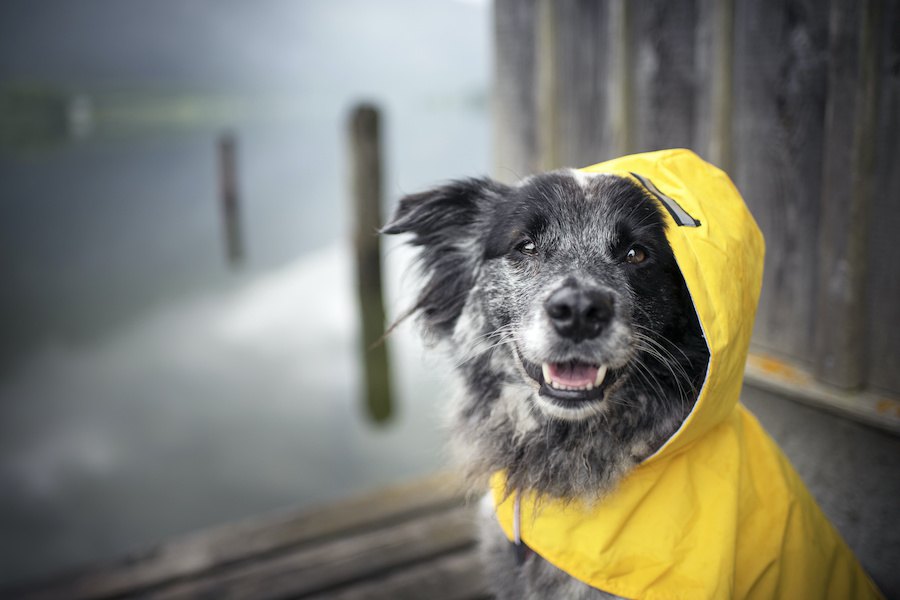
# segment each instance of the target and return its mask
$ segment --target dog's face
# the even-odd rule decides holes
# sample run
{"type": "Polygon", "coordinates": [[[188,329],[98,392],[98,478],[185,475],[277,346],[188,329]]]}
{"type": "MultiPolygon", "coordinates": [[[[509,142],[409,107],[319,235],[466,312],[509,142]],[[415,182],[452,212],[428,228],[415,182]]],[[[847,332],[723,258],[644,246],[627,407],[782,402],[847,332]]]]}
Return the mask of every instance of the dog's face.
{"type": "Polygon", "coordinates": [[[628,379],[648,375],[641,372],[645,353],[672,353],[654,337],[667,337],[685,325],[683,282],[666,239],[663,219],[654,201],[629,181],[609,176],[589,176],[574,172],[533,177],[510,191],[494,208],[484,246],[484,260],[479,279],[491,329],[503,332],[523,374],[539,388],[534,400],[539,409],[552,417],[573,420],[590,418],[604,411],[628,379]]]}
{"type": "MultiPolygon", "coordinates": [[[[413,232],[426,279],[416,306],[425,330],[440,341],[446,341],[469,386],[468,406],[462,409],[471,426],[473,414],[491,423],[492,436],[502,429],[497,412],[513,422],[526,412],[538,427],[552,421],[561,440],[601,432],[643,452],[671,434],[689,410],[705,368],[705,348],[687,290],[668,242],[660,206],[648,193],[629,180],[609,175],[588,175],[574,171],[558,171],[529,178],[512,188],[487,180],[466,180],[403,199],[387,233],[413,232]]],[[[523,422],[511,423],[508,444],[522,455],[523,422]]],[[[511,458],[494,460],[493,468],[511,468],[511,458]]]]}

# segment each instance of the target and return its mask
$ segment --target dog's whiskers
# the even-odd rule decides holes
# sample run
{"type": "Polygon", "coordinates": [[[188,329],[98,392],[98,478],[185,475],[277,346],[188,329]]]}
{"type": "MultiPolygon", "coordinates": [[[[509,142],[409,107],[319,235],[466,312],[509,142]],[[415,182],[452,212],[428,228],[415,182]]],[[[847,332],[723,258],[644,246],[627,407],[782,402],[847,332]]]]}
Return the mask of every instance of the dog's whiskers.
{"type": "Polygon", "coordinates": [[[653,332],[651,329],[641,325],[633,323],[631,327],[650,332],[654,337],[637,331],[633,331],[633,335],[639,340],[643,341],[652,346],[658,355],[665,355],[656,357],[672,371],[676,367],[680,373],[672,372],[673,378],[677,380],[682,378],[688,383],[690,388],[694,391],[691,379],[685,367],[678,358],[673,355],[671,351],[662,343],[663,341],[667,343],[681,354],[688,366],[691,366],[692,362],[685,352],[674,343],[663,335],[653,332]]]}
{"type": "MultiPolygon", "coordinates": [[[[678,351],[685,360],[689,363],[692,362],[688,356],[677,344],[660,333],[654,331],[650,328],[633,322],[631,326],[649,332],[658,338],[661,342],[656,343],[666,342],[671,348],[678,351]]],[[[637,307],[641,309],[646,315],[646,310],[640,307],[637,307]]]]}
{"type": "MultiPolygon", "coordinates": [[[[687,391],[682,384],[682,379],[662,356],[651,349],[646,347],[640,347],[645,356],[654,358],[665,367],[672,376],[672,381],[675,387],[672,391],[677,392],[674,394],[665,394],[663,391],[664,387],[657,377],[653,374],[643,359],[639,359],[634,363],[646,376],[644,379],[650,378],[659,394],[659,399],[668,404],[676,399],[680,404],[683,411],[692,400],[692,396],[695,392],[692,384],[687,380],[688,386],[687,391]]],[[[683,375],[687,379],[687,373],[683,375]]]]}
{"type": "Polygon", "coordinates": [[[658,381],[656,377],[651,373],[644,363],[640,359],[636,359],[634,363],[635,367],[635,374],[641,378],[648,388],[653,389],[659,394],[659,398],[663,401],[668,401],[668,396],[663,391],[662,385],[658,381]]]}
{"type": "Polygon", "coordinates": [[[657,359],[662,365],[666,367],[671,374],[674,380],[680,385],[681,377],[690,383],[690,377],[682,365],[663,347],[653,339],[634,331],[634,335],[638,342],[639,349],[657,359]]]}
{"type": "Polygon", "coordinates": [[[515,343],[517,339],[514,330],[506,330],[500,331],[505,328],[498,328],[498,329],[475,338],[474,346],[476,346],[468,356],[463,357],[452,366],[458,368],[478,358],[491,353],[499,347],[515,343]],[[488,339],[492,340],[490,344],[484,345],[477,342],[483,342],[488,339]]]}

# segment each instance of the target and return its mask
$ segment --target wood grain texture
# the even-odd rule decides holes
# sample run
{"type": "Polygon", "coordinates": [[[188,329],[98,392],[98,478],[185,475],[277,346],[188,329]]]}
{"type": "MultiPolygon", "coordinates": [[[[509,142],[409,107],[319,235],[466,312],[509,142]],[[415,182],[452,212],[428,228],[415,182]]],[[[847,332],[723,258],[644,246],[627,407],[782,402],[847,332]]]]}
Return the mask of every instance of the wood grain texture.
{"type": "Polygon", "coordinates": [[[255,599],[296,598],[315,593],[323,593],[350,582],[368,579],[425,559],[472,548],[475,540],[473,507],[459,507],[369,531],[343,536],[334,540],[235,566],[223,572],[211,572],[202,577],[150,593],[147,597],[171,600],[203,597],[227,599],[255,599]]]}
{"type": "MultiPolygon", "coordinates": [[[[624,153],[685,145],[730,172],[766,236],[767,250],[763,289],[754,334],[754,347],[815,371],[822,380],[846,387],[871,385],[889,393],[900,393],[900,370],[894,367],[900,348],[900,335],[894,333],[900,318],[900,271],[865,273],[865,267],[885,258],[893,266],[899,257],[891,240],[898,227],[898,82],[898,18],[895,0],[839,1],[824,4],[813,0],[649,0],[642,3],[533,0],[524,32],[499,28],[497,33],[534,44],[532,69],[519,65],[536,94],[529,135],[535,143],[531,164],[545,168],[583,165],[624,153]],[[867,33],[861,15],[881,11],[876,32],[867,33]],[[880,64],[878,73],[862,81],[863,65],[880,64]],[[869,40],[866,61],[859,62],[864,41],[869,40]],[[879,190],[875,197],[864,189],[868,185],[879,190]]],[[[508,145],[519,133],[499,130],[498,138],[508,145]]]]}
{"type": "Polygon", "coordinates": [[[827,32],[826,14],[816,1],[736,0],[735,7],[733,169],[732,176],[765,235],[767,247],[763,289],[756,320],[753,342],[769,351],[809,364],[813,360],[812,341],[817,288],[816,279],[822,169],[822,152],[826,81],[827,32]]]}
{"type": "Polygon", "coordinates": [[[823,182],[818,252],[818,278],[814,371],[820,380],[847,389],[858,389],[864,384],[863,335],[865,319],[865,283],[868,218],[874,173],[874,134],[878,83],[875,23],[880,22],[878,0],[833,0],[830,6],[828,96],[826,116],[823,182]]]}
{"type": "Polygon", "coordinates": [[[703,151],[695,139],[698,99],[708,88],[701,87],[701,72],[697,65],[697,23],[700,12],[697,0],[648,0],[633,9],[628,23],[629,43],[628,69],[632,73],[633,89],[632,93],[634,114],[631,151],[641,152],[680,147],[703,151]]]}
{"type": "Polygon", "coordinates": [[[611,61],[607,96],[609,104],[607,115],[609,122],[611,150],[615,156],[630,154],[634,146],[634,135],[636,111],[634,105],[634,80],[631,56],[632,50],[631,35],[633,14],[642,9],[629,0],[610,0],[608,17],[609,25],[609,36],[608,51],[611,61]]]}
{"type": "Polygon", "coordinates": [[[486,577],[477,552],[467,549],[462,551],[441,556],[401,570],[388,571],[381,577],[367,579],[352,585],[335,589],[320,595],[310,596],[308,600],[419,600],[424,598],[438,600],[469,600],[490,598],[486,577]]]}
{"type": "Polygon", "coordinates": [[[610,23],[610,2],[598,2],[590,0],[565,0],[548,2],[544,0],[541,13],[544,20],[539,41],[539,53],[543,55],[539,86],[540,130],[539,148],[542,168],[548,169],[566,166],[581,167],[612,158],[617,154],[613,141],[609,113],[612,51],[610,23]]]}
{"type": "Polygon", "coordinates": [[[536,119],[537,110],[535,89],[536,31],[537,0],[495,0],[493,9],[494,21],[494,82],[493,87],[494,175],[502,181],[511,182],[538,171],[538,149],[536,119]]]}
{"type": "Polygon", "coordinates": [[[693,149],[702,157],[729,173],[733,173],[732,145],[733,95],[734,82],[733,71],[734,47],[734,0],[698,0],[695,39],[694,83],[696,88],[694,114],[693,149]]]}
{"type": "Polygon", "coordinates": [[[866,290],[868,315],[866,333],[865,362],[868,367],[867,378],[870,386],[896,396],[900,396],[900,271],[900,246],[897,242],[897,236],[900,231],[900,0],[886,0],[884,4],[879,34],[879,63],[878,78],[880,87],[877,126],[875,133],[875,175],[869,214],[867,260],[868,269],[866,290]]]}
{"type": "Polygon", "coordinates": [[[8,590],[0,595],[33,600],[74,600],[92,598],[109,598],[140,593],[153,589],[164,589],[166,585],[203,576],[207,573],[226,570],[232,566],[276,555],[282,552],[327,542],[349,534],[363,532],[461,505],[464,501],[464,493],[455,477],[444,473],[409,484],[399,485],[358,498],[311,510],[290,511],[234,523],[169,542],[145,552],[108,565],[101,565],[25,589],[8,590]]]}

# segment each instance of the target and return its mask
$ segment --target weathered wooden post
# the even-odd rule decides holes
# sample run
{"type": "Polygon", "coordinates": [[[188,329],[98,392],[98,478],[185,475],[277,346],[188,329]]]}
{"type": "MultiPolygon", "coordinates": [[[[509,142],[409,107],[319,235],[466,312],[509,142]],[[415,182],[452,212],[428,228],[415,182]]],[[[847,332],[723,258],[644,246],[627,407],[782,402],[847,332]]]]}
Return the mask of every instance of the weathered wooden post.
{"type": "Polygon", "coordinates": [[[361,347],[364,370],[365,399],[369,415],[377,422],[386,421],[392,414],[391,391],[387,342],[379,343],[384,331],[385,314],[382,287],[380,252],[380,239],[377,232],[381,224],[382,170],[380,147],[380,117],[376,107],[362,103],[351,111],[349,122],[351,173],[351,194],[355,219],[354,232],[358,296],[362,329],[361,347]]]}
{"type": "Polygon", "coordinates": [[[218,142],[218,155],[220,196],[227,258],[230,265],[235,268],[241,263],[244,257],[243,239],[241,230],[237,175],[236,139],[232,133],[227,132],[220,135],[218,142]]]}

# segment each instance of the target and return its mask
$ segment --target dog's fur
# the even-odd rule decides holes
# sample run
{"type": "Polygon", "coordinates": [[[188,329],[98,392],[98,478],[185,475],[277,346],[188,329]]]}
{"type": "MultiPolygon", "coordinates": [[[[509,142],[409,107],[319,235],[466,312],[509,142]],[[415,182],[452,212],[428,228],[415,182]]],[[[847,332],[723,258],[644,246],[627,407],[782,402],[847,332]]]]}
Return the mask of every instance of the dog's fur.
{"type": "MultiPolygon", "coordinates": [[[[461,383],[452,418],[453,438],[472,486],[484,491],[490,474],[503,469],[507,473],[509,492],[532,491],[555,498],[596,501],[614,488],[623,475],[652,453],[676,431],[694,404],[709,358],[690,298],[666,237],[661,208],[644,189],[624,178],[562,170],[528,178],[511,187],[486,179],[462,180],[402,199],[386,234],[412,233],[411,243],[419,247],[424,283],[413,309],[427,338],[448,349],[461,383]],[[609,368],[602,384],[593,390],[556,390],[546,383],[541,364],[599,366],[609,368]],[[583,317],[593,329],[571,333],[550,308],[562,288],[593,303],[583,317]]],[[[606,595],[570,578],[533,554],[520,566],[490,510],[484,516],[482,549],[499,598],[598,598],[606,595]]]]}

